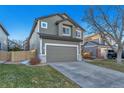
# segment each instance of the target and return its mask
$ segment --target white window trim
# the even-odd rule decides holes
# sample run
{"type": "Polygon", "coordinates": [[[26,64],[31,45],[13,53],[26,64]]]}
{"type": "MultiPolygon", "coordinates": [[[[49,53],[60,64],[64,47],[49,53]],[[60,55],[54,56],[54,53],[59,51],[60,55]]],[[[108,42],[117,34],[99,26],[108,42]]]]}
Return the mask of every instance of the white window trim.
{"type": "Polygon", "coordinates": [[[71,28],[67,26],[62,26],[65,28],[69,28],[70,29],[69,34],[62,33],[64,34],[61,35],[66,36],[71,36],[71,28]]]}
{"type": "Polygon", "coordinates": [[[41,22],[41,28],[43,28],[47,29],[48,27],[48,23],[47,22],[41,22]],[[43,25],[45,23],[46,25],[46,27],[43,27],[42,23],[43,25]]]}
{"type": "Polygon", "coordinates": [[[78,46],[79,45],[73,45],[65,44],[61,44],[49,43],[45,43],[45,51],[44,49],[45,53],[45,57],[47,54],[47,48],[48,44],[50,46],[59,46],[72,47],[76,47],[77,49],[77,61],[79,57],[78,58],[79,54],[80,49],[79,51],[78,46]]]}
{"type": "Polygon", "coordinates": [[[79,30],[77,30],[75,31],[80,33],[80,37],[76,35],[76,38],[81,38],[82,36],[81,35],[81,31],[79,30]]]}

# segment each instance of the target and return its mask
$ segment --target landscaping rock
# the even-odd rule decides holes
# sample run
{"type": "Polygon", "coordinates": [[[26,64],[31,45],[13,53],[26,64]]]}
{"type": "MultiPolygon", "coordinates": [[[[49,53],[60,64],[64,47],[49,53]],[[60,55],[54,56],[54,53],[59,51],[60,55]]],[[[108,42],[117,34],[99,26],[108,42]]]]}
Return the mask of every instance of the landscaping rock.
{"type": "Polygon", "coordinates": [[[30,60],[23,60],[25,61],[21,61],[20,64],[29,65],[30,60]]]}
{"type": "Polygon", "coordinates": [[[0,64],[4,64],[4,61],[0,61],[0,64]]]}

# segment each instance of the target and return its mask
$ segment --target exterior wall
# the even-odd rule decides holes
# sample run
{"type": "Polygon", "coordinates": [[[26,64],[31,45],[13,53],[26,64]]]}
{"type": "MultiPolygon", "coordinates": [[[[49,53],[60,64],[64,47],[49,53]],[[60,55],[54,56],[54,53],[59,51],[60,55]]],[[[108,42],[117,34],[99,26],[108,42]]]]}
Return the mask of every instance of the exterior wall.
{"type": "Polygon", "coordinates": [[[38,28],[38,24],[35,28],[35,31],[33,33],[31,39],[30,37],[30,41],[29,45],[30,43],[29,47],[30,45],[30,50],[34,49],[38,49],[37,50],[38,55],[40,52],[40,39],[38,34],[36,33],[40,31],[38,31],[39,29],[38,28]]]}
{"type": "Polygon", "coordinates": [[[82,34],[81,39],[83,39],[83,31],[79,28],[75,27],[74,24],[66,20],[62,22],[57,25],[56,26],[56,22],[62,20],[62,18],[57,15],[56,16],[50,17],[40,20],[39,24],[39,28],[41,33],[49,34],[62,36],[63,32],[62,34],[63,30],[63,27],[62,29],[63,24],[69,25],[72,26],[72,30],[71,37],[76,38],[76,32],[74,31],[79,30],[82,32],[81,36],[82,34]],[[48,24],[48,28],[47,29],[43,28],[41,28],[41,22],[47,22],[48,24]]]}
{"type": "Polygon", "coordinates": [[[71,26],[71,36],[69,37],[73,37],[73,31],[72,33],[74,26],[71,22],[70,22],[66,20],[67,21],[64,21],[58,24],[59,30],[58,28],[58,32],[59,36],[63,36],[63,24],[71,26]]]}
{"type": "MultiPolygon", "coordinates": [[[[41,41],[42,45],[42,47],[41,51],[42,49],[41,58],[43,62],[46,62],[45,47],[45,43],[49,43],[58,44],[64,44],[67,45],[65,44],[70,45],[77,45],[78,47],[78,51],[79,49],[78,54],[78,58],[80,62],[81,60],[81,54],[80,43],[78,42],[72,42],[66,41],[54,40],[46,39],[42,39],[42,43],[41,41]]],[[[68,51],[67,50],[67,52],[68,52],[68,51]]]]}
{"type": "Polygon", "coordinates": [[[100,47],[99,49],[100,53],[98,57],[98,58],[107,59],[107,52],[108,48],[100,47]]]}
{"type": "Polygon", "coordinates": [[[40,20],[39,28],[40,26],[40,32],[43,33],[48,34],[57,35],[58,27],[55,23],[56,23],[56,21],[62,20],[62,18],[58,16],[52,16],[54,17],[50,17],[40,20]],[[41,22],[47,22],[48,24],[48,28],[47,29],[43,28],[41,28],[41,22]]]}
{"type": "Polygon", "coordinates": [[[2,46],[2,50],[7,51],[8,49],[8,37],[0,27],[0,42],[2,46]]]}
{"type": "Polygon", "coordinates": [[[73,32],[72,33],[74,34],[72,34],[75,39],[76,37],[76,30],[82,31],[81,32],[81,39],[83,39],[83,32],[80,28],[74,27],[73,28],[73,32]]]}

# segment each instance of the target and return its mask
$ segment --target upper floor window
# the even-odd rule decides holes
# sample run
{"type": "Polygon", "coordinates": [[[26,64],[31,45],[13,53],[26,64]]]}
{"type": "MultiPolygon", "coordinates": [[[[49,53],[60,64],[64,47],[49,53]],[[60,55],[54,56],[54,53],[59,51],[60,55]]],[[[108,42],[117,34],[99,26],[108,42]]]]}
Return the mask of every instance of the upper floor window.
{"type": "Polygon", "coordinates": [[[46,28],[47,30],[48,24],[47,22],[46,22],[41,22],[41,28],[46,28]]]}
{"type": "Polygon", "coordinates": [[[80,30],[76,30],[76,38],[81,38],[81,31],[80,30]]]}
{"type": "Polygon", "coordinates": [[[63,26],[63,35],[66,36],[71,36],[71,27],[69,26],[63,26]]]}

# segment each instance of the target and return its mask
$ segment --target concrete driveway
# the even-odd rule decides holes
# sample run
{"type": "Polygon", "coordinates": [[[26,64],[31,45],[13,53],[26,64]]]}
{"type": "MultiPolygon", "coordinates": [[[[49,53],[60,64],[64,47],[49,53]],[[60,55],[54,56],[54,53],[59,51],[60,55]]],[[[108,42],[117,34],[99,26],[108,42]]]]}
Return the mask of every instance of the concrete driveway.
{"type": "Polygon", "coordinates": [[[59,63],[49,63],[49,65],[50,65],[57,70],[62,73],[69,78],[79,85],[81,86],[79,87],[92,88],[115,88],[113,87],[120,88],[124,88],[124,73],[123,73],[109,69],[93,65],[88,63],[82,62],[75,62],[61,63],[57,62],[59,63]]]}

